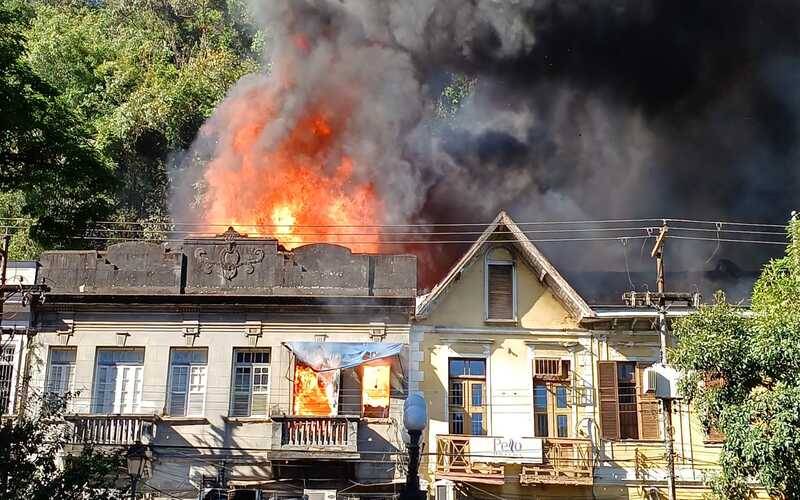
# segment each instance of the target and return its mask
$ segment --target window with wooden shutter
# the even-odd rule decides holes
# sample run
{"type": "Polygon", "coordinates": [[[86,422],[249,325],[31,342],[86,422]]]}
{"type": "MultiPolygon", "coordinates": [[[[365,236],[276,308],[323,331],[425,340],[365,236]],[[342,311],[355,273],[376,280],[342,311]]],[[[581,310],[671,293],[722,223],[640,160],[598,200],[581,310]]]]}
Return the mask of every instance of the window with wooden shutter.
{"type": "Polygon", "coordinates": [[[644,392],[644,383],[643,385],[644,369],[649,365],[639,364],[637,367],[637,373],[639,413],[639,433],[640,439],[647,440],[656,440],[660,439],[660,401],[656,399],[655,394],[644,392]]]}
{"type": "Polygon", "coordinates": [[[270,384],[270,349],[235,349],[234,354],[233,381],[231,392],[230,415],[242,417],[251,416],[266,416],[268,412],[270,384]]]}
{"type": "Polygon", "coordinates": [[[98,348],[97,351],[92,408],[93,413],[102,413],[131,414],[140,412],[143,392],[143,377],[144,349],[140,348],[114,349],[98,348]]]}
{"type": "Polygon", "coordinates": [[[486,312],[488,320],[516,320],[514,289],[514,265],[513,260],[503,261],[487,260],[486,270],[487,274],[486,283],[486,312]]]}
{"type": "Polygon", "coordinates": [[[169,391],[167,408],[169,416],[200,416],[204,415],[204,409],[207,381],[207,349],[173,349],[170,358],[169,391]]]}
{"type": "Polygon", "coordinates": [[[49,354],[49,362],[46,381],[47,393],[62,397],[74,390],[73,384],[76,355],[76,348],[51,348],[49,354]]]}
{"type": "Polygon", "coordinates": [[[646,365],[623,361],[602,361],[598,363],[599,383],[599,400],[602,438],[610,440],[627,439],[660,440],[660,403],[654,395],[643,392],[643,376],[646,365]]]}
{"type": "Polygon", "coordinates": [[[619,417],[619,408],[617,382],[617,369],[616,362],[610,361],[599,361],[598,366],[599,390],[599,405],[601,429],[602,438],[609,440],[615,440],[620,438],[619,417]]]}

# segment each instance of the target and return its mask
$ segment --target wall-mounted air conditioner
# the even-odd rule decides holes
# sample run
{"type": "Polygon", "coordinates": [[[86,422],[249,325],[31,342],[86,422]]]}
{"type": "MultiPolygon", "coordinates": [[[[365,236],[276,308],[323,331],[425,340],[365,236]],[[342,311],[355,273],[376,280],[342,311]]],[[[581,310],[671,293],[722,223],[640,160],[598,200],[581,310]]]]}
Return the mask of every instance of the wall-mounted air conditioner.
{"type": "Polygon", "coordinates": [[[304,489],[303,496],[304,500],[336,500],[337,496],[337,490],[330,490],[308,489],[304,489]]]}
{"type": "Polygon", "coordinates": [[[678,391],[678,384],[681,377],[680,373],[672,367],[661,364],[654,364],[644,370],[643,383],[643,388],[645,392],[654,394],[658,399],[678,399],[681,397],[678,391]]]}

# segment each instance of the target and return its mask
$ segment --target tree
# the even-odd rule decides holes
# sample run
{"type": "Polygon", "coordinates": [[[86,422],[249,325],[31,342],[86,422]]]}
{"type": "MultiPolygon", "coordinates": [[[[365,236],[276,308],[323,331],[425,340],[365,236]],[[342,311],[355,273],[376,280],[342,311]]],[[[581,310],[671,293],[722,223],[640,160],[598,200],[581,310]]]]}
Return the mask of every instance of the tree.
{"type": "Polygon", "coordinates": [[[89,132],[96,150],[103,160],[111,166],[122,185],[114,200],[117,219],[136,220],[166,215],[169,186],[168,170],[172,155],[189,146],[203,123],[234,83],[243,75],[257,70],[258,37],[248,24],[243,0],[110,0],[101,2],[86,0],[39,1],[34,2],[35,14],[26,33],[30,49],[26,59],[37,76],[57,90],[60,101],[79,116],[89,132]]]}
{"type": "Polygon", "coordinates": [[[26,3],[9,0],[0,0],[0,193],[15,193],[17,213],[35,220],[30,229],[31,236],[41,242],[56,246],[68,246],[70,236],[87,221],[104,217],[108,212],[114,179],[89,142],[80,124],[59,100],[53,88],[33,73],[26,61],[26,41],[23,34],[32,14],[26,3]]]}
{"type": "Polygon", "coordinates": [[[121,450],[107,452],[99,451],[88,445],[83,447],[78,454],[65,454],[69,424],[64,423],[63,415],[67,399],[49,397],[39,402],[36,409],[14,419],[5,419],[0,425],[0,498],[7,500],[82,500],[102,498],[111,500],[121,498],[127,486],[126,481],[118,481],[125,473],[125,456],[121,450]]]}
{"type": "Polygon", "coordinates": [[[705,426],[717,428],[725,437],[721,459],[722,473],[712,482],[715,491],[720,498],[746,498],[750,493],[746,480],[756,478],[771,494],[785,498],[800,498],[800,221],[795,216],[788,225],[789,243],[785,257],[768,262],[754,287],[750,312],[725,302],[723,295],[719,294],[715,304],[701,307],[697,313],[677,322],[675,326],[677,345],[672,354],[673,363],[688,374],[683,384],[686,395],[692,399],[705,426]]]}

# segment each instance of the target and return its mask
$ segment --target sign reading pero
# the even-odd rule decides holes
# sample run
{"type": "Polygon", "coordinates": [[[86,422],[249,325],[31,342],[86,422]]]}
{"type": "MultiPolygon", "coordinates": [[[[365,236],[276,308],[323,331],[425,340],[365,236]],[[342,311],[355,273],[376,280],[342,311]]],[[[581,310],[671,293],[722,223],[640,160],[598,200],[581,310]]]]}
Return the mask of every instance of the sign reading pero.
{"type": "Polygon", "coordinates": [[[543,444],[541,438],[500,437],[482,436],[470,436],[470,453],[473,461],[481,462],[522,463],[539,464],[543,462],[543,444]]]}

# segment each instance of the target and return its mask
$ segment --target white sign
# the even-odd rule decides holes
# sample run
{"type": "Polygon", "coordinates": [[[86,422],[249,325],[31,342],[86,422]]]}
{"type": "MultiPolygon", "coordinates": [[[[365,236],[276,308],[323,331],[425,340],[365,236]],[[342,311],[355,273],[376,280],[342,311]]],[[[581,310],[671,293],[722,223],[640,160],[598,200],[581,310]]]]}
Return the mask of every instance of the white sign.
{"type": "Polygon", "coordinates": [[[473,461],[498,463],[527,463],[539,464],[543,462],[543,444],[541,438],[531,438],[480,436],[470,436],[470,454],[473,461]]]}

